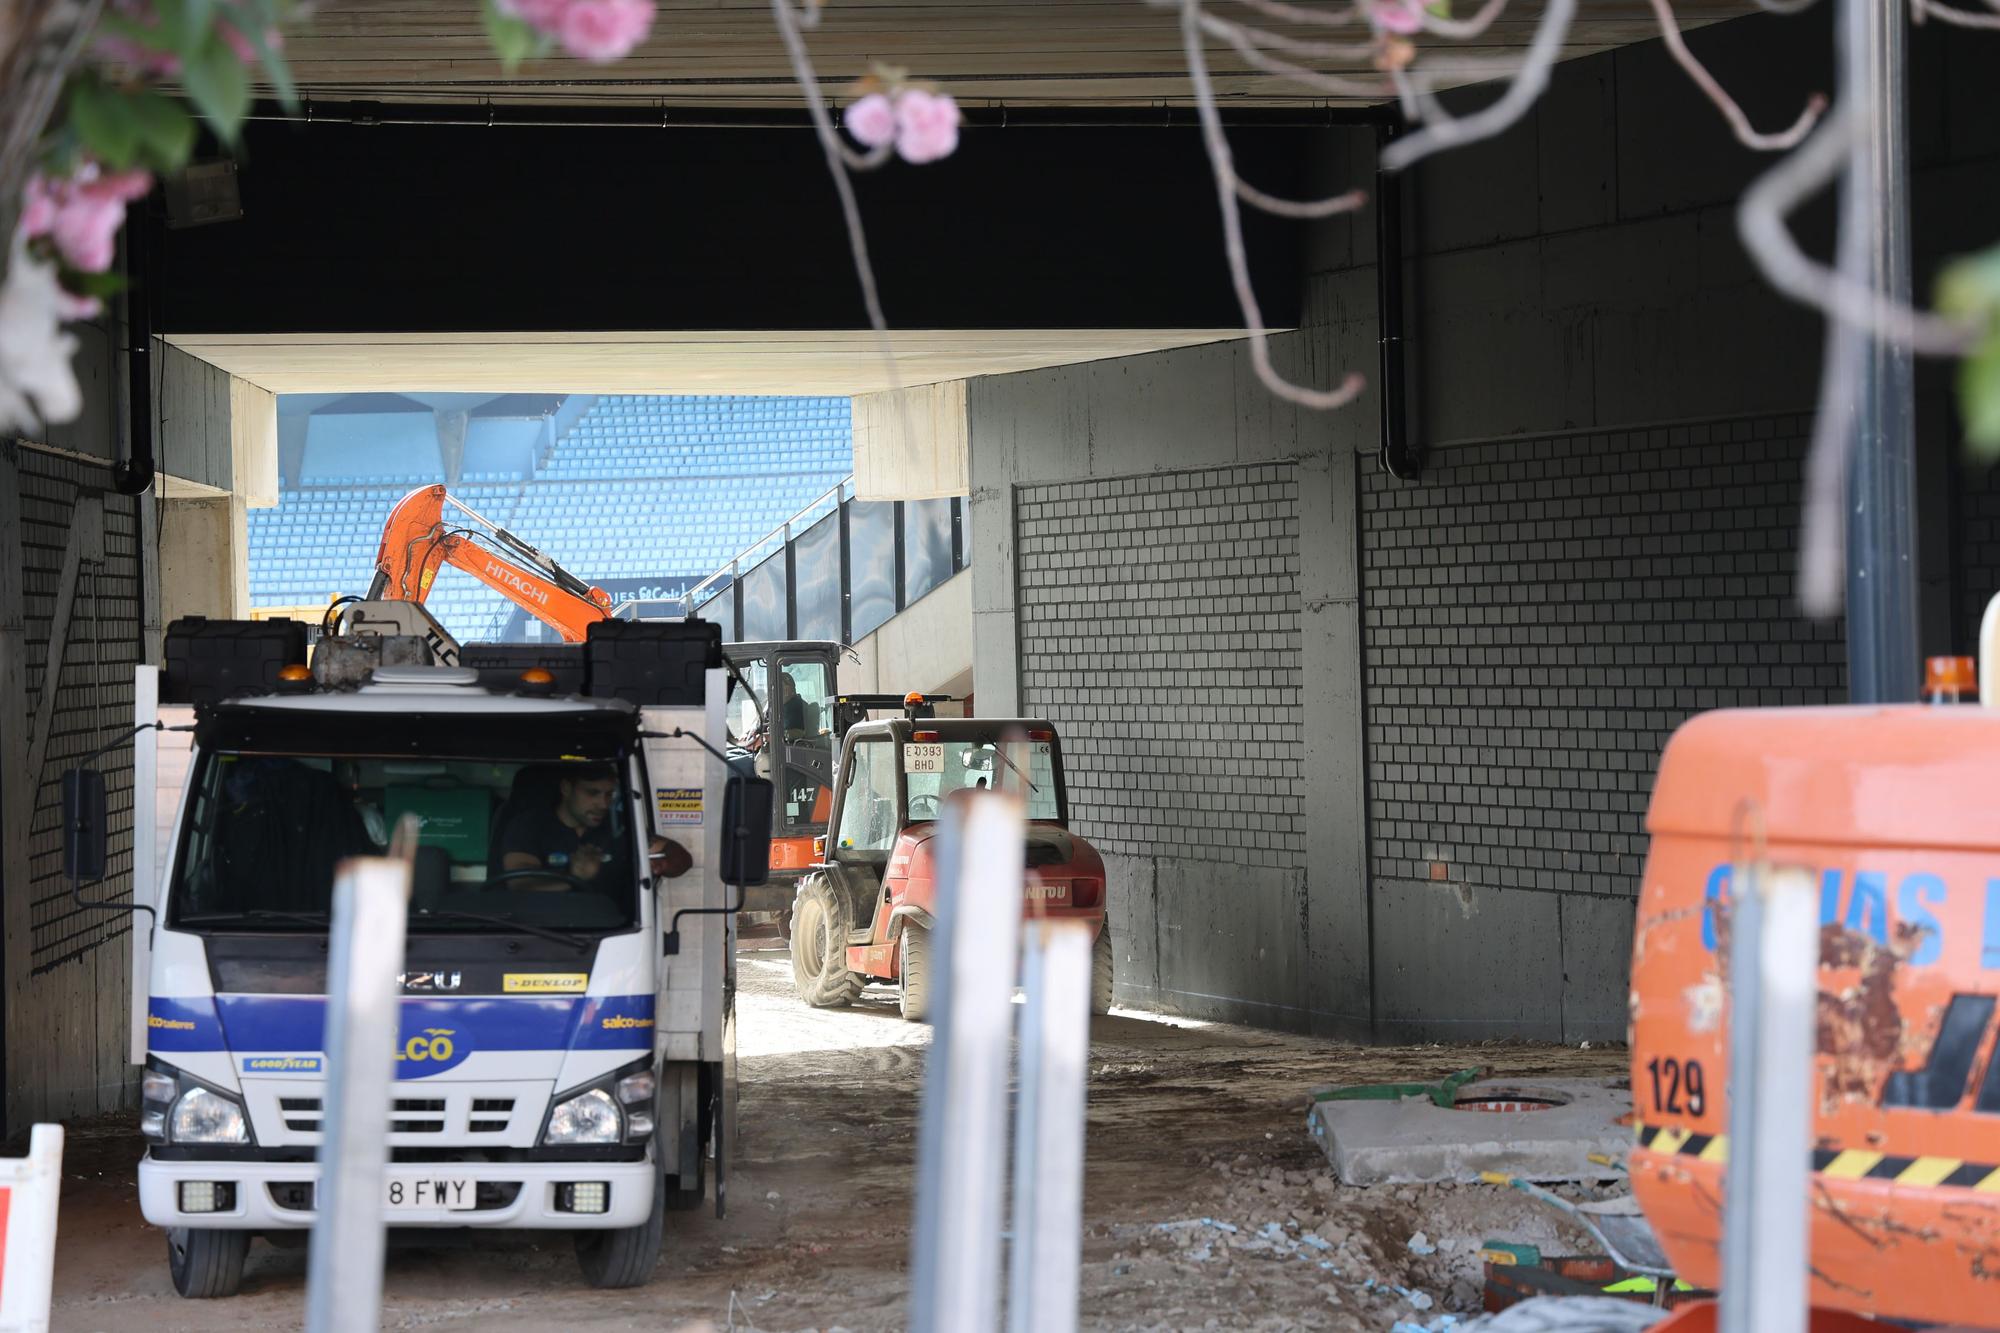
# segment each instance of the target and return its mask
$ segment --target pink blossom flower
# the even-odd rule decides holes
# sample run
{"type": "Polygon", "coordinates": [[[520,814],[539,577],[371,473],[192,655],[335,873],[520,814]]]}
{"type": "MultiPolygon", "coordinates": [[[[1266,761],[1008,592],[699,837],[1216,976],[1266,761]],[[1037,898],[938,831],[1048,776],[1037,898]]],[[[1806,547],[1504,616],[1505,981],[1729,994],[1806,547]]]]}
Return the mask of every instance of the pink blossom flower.
{"type": "Polygon", "coordinates": [[[72,267],[87,273],[108,270],[114,256],[116,235],[123,222],[127,203],[144,196],[153,187],[150,174],[140,169],[106,174],[96,163],[85,163],[70,180],[50,182],[38,175],[29,181],[20,227],[25,240],[50,235],[60,256],[72,267]]]}
{"type": "Polygon", "coordinates": [[[573,56],[595,63],[607,63],[624,57],[648,36],[655,14],[654,0],[571,0],[561,16],[560,41],[573,56]]]}
{"type": "Polygon", "coordinates": [[[538,30],[552,35],[560,32],[565,14],[570,7],[572,0],[500,0],[500,9],[522,20],[538,30]]]}
{"type": "Polygon", "coordinates": [[[77,349],[77,339],[59,328],[70,299],[60,286],[55,267],[28,252],[26,236],[16,232],[4,279],[0,281],[0,432],[33,427],[37,417],[52,422],[73,420],[81,411],[82,395],[70,363],[77,349]]]}
{"type": "MultiPolygon", "coordinates": [[[[225,21],[218,24],[217,32],[242,64],[249,65],[259,64],[261,59],[256,46],[245,34],[229,22],[225,21]]],[[[283,48],[283,33],[275,27],[265,28],[263,35],[264,45],[274,53],[283,48]]]]}
{"type": "Polygon", "coordinates": [[[845,107],[842,119],[844,127],[857,142],[872,150],[892,141],[897,133],[897,114],[888,96],[874,92],[863,97],[845,107]]]}
{"type": "Polygon", "coordinates": [[[1369,12],[1372,23],[1379,30],[1402,35],[1414,34],[1422,28],[1423,9],[1421,0],[1371,0],[1369,12]]]}
{"type": "Polygon", "coordinates": [[[905,89],[895,99],[897,150],[904,159],[914,164],[928,163],[950,155],[957,146],[961,113],[953,98],[946,94],[936,94],[917,89],[905,89]]]}
{"type": "Polygon", "coordinates": [[[92,49],[96,56],[108,63],[127,67],[143,75],[165,78],[177,76],[182,68],[180,58],[171,52],[152,49],[131,38],[111,33],[101,33],[93,39],[92,49]]]}

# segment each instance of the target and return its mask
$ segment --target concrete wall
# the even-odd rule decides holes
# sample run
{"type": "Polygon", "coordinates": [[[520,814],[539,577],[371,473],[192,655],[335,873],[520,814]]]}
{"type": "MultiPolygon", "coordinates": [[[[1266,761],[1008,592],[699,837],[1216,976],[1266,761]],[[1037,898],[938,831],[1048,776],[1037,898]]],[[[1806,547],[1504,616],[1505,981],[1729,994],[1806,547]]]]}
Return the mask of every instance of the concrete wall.
{"type": "MultiPolygon", "coordinates": [[[[1358,639],[1351,455],[1333,441],[1332,419],[1277,404],[1257,386],[1243,345],[1223,344],[975,382],[970,387],[975,666],[979,713],[1050,715],[1061,727],[1078,820],[1106,853],[1120,1001],[1196,1014],[1347,1033],[1366,1032],[1369,991],[1363,861],[1358,639]]],[[[1310,340],[1279,339],[1278,359],[1300,374],[1310,340]]]]}
{"type": "Polygon", "coordinates": [[[958,573],[852,646],[854,657],[841,663],[840,688],[849,693],[879,693],[916,690],[962,696],[972,689],[971,609],[972,579],[969,572],[958,573]]]}
{"type": "MultiPolygon", "coordinates": [[[[1187,1012],[1398,1039],[1622,1036],[1632,899],[1645,849],[1641,818],[1660,744],[1688,711],[1735,702],[1812,702],[1842,695],[1840,627],[1803,625],[1789,615],[1799,460],[1818,369],[1819,322],[1765,288],[1735,238],[1734,201],[1764,163],[1740,148],[1655,42],[1562,65],[1538,110],[1502,139],[1430,160],[1407,181],[1404,246],[1411,432],[1432,462],[1410,483],[1379,473],[1376,393],[1325,417],[1293,412],[1253,382],[1241,347],[1220,346],[973,382],[970,395],[975,654],[983,711],[1044,711],[1091,742],[1072,756],[1109,842],[1123,998],[1187,1012]],[[1227,797],[1205,775],[1265,780],[1227,767],[1259,736],[1284,746],[1296,729],[1302,749],[1298,794],[1271,792],[1269,818],[1304,811],[1304,856],[1275,866],[1253,822],[1208,839],[1137,818],[1146,793],[1175,790],[1193,828],[1227,797]],[[1229,584],[1238,558],[1289,591],[1277,621],[1301,626],[1295,704],[1257,701],[1229,584]],[[1232,513],[1229,494],[1256,465],[1279,461],[1299,478],[1297,551],[1247,556],[1266,517],[1232,513]],[[1155,519],[1190,555],[1160,563],[1114,505],[1128,479],[1139,493],[1177,496],[1155,519]],[[1184,670],[1208,651],[1232,663],[1223,679],[1184,670]],[[1202,748],[1178,738],[1214,716],[1230,719],[1202,748]]],[[[2000,209],[2000,132],[1974,115],[1984,75],[1962,36],[1923,33],[1912,50],[1919,290],[1946,255],[1990,241],[2000,209]]],[[[1945,376],[1925,371],[1918,406],[1923,650],[1949,652],[2000,567],[2000,502],[1958,477],[1945,376]]],[[[1279,341],[1281,362],[1310,383],[1376,368],[1373,216],[1317,225],[1306,238],[1305,331],[1279,341]]],[[[1831,76],[1827,15],[1736,20],[1692,33],[1689,41],[1763,125],[1783,125],[1831,76]]],[[[1305,172],[1324,191],[1372,183],[1373,135],[1329,130],[1305,172]]],[[[1824,253],[1830,228],[1823,207],[1798,222],[1804,243],[1824,253]]],[[[1973,36],[1990,61],[2000,37],[1973,36]]]]}

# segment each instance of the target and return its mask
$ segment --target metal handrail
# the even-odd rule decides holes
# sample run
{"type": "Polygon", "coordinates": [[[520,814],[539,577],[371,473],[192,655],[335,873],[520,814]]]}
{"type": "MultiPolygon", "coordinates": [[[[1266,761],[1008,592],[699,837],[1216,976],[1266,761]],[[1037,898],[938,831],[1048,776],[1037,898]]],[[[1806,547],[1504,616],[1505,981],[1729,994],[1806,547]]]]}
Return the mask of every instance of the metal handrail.
{"type": "Polygon", "coordinates": [[[780,550],[793,539],[793,527],[831,497],[836,513],[845,492],[851,491],[856,478],[850,474],[829,490],[818,495],[804,507],[733,555],[728,562],[683,594],[684,614],[690,617],[694,615],[699,594],[727,575],[733,582],[740,577],[741,562],[762,548],[775,537],[783,536],[780,550]]]}

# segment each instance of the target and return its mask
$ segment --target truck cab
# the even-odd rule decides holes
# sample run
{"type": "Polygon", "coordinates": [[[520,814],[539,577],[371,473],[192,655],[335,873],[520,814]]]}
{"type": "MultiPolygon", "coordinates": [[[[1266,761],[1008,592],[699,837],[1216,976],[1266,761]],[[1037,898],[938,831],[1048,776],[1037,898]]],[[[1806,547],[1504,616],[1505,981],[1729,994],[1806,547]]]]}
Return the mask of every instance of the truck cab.
{"type": "Polygon", "coordinates": [[[295,624],[187,621],[169,630],[166,669],[139,668],[136,710],[140,804],[134,878],[141,907],[134,934],[134,1059],[144,1065],[140,1202],[146,1220],[167,1230],[173,1283],[184,1296],[233,1295],[251,1237],[301,1231],[314,1223],[324,1097],[329,917],[335,868],[346,856],[381,855],[397,825],[416,828],[399,1030],[384,1034],[397,1056],[382,1218],[395,1227],[571,1230],[585,1279],[606,1288],[643,1283],[659,1258],[665,1209],[698,1207],[712,1161],[720,1208],[733,1051],[733,919],[721,877],[725,768],[696,738],[722,749],[725,674],[713,625],[605,623],[574,649],[563,695],[549,670],[418,666],[379,666],[358,686],[336,688],[310,677],[295,624]]]}

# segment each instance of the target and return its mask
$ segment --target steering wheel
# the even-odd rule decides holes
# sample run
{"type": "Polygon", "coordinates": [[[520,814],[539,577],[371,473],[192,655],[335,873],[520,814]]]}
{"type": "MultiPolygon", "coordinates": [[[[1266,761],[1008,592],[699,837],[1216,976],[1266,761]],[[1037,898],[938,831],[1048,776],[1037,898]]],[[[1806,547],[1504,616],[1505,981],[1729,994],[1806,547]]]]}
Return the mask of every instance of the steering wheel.
{"type": "Polygon", "coordinates": [[[538,867],[539,868],[508,870],[489,877],[482,886],[482,890],[492,888],[506,881],[526,878],[541,879],[557,879],[566,881],[569,888],[582,889],[590,887],[590,882],[563,871],[538,867]]]}
{"type": "Polygon", "coordinates": [[[936,819],[939,809],[939,801],[937,796],[924,793],[910,795],[909,804],[909,816],[913,819],[936,819]]]}

